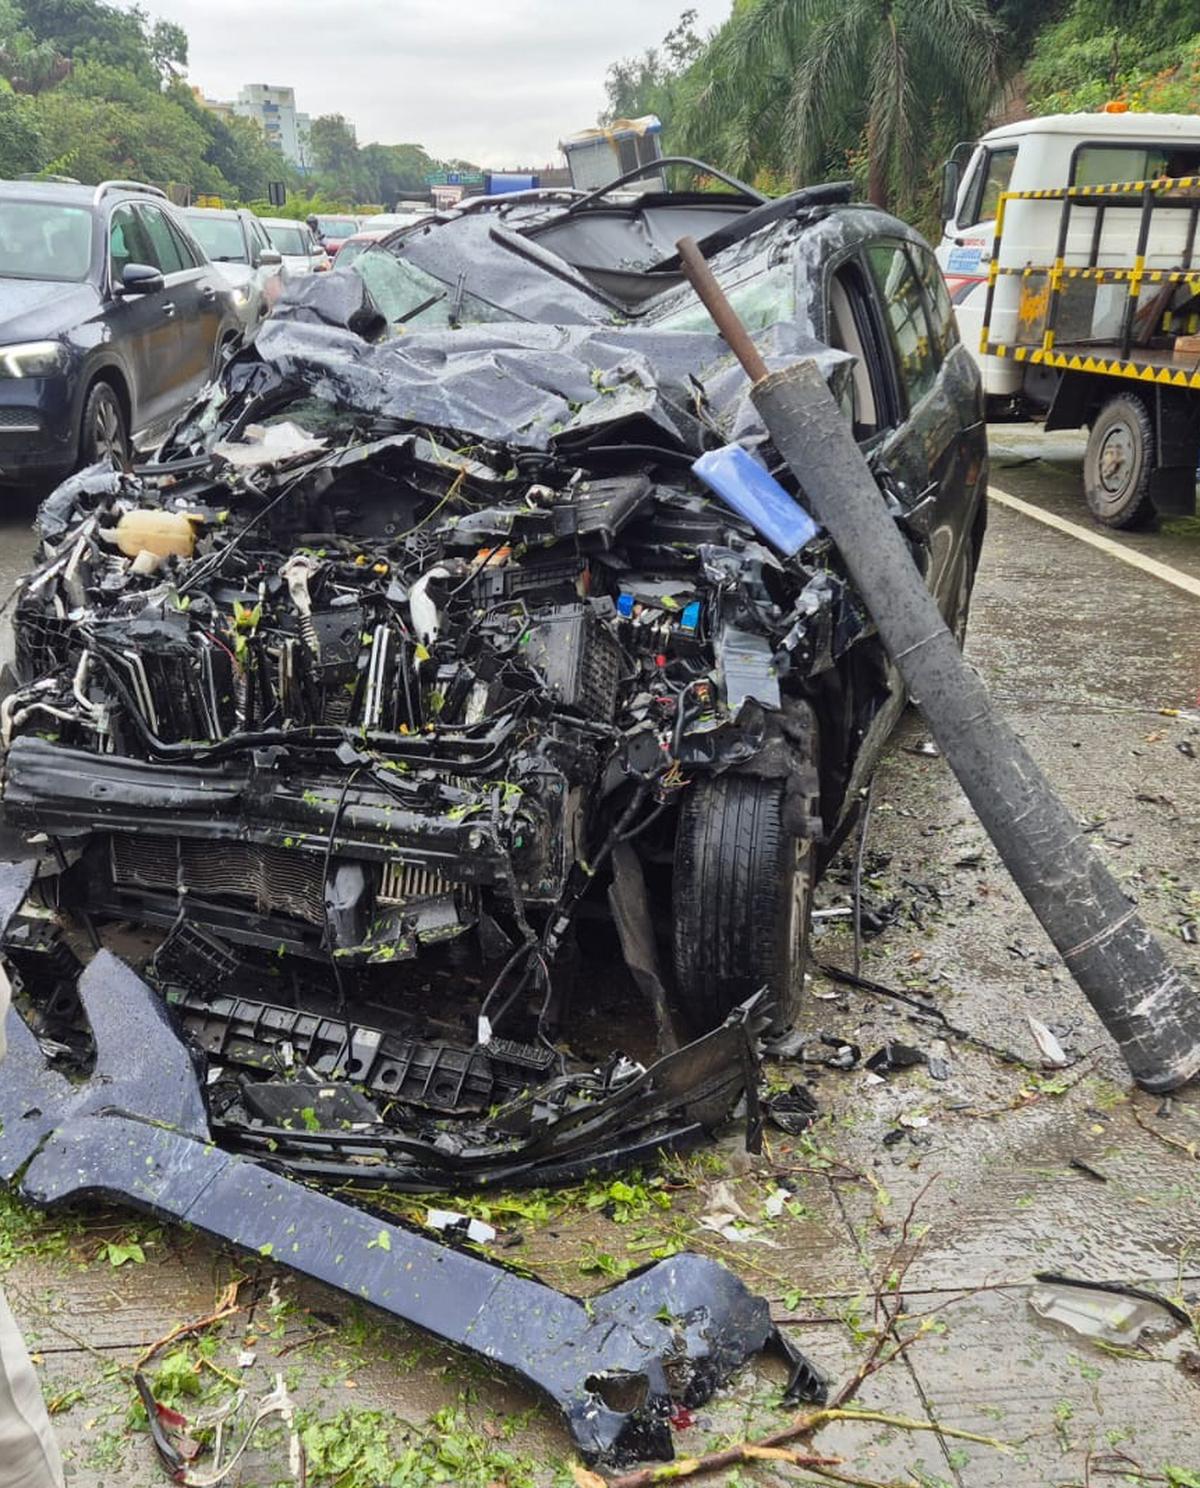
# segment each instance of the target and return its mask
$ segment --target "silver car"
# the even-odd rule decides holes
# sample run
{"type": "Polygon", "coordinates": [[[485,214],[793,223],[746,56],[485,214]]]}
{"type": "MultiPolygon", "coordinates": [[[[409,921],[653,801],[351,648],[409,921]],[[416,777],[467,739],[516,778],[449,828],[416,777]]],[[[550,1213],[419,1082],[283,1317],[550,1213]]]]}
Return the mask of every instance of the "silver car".
{"type": "Polygon", "coordinates": [[[272,298],[267,292],[267,280],[279,277],[283,255],[274,245],[257,217],[247,209],[185,208],[180,213],[192,234],[230,284],[236,309],[244,331],[253,332],[267,312],[272,298]]]}
{"type": "Polygon", "coordinates": [[[286,276],[325,271],[330,268],[330,259],[324,248],[317,242],[311,230],[305,222],[281,218],[261,218],[258,223],[266,232],[273,246],[282,256],[282,266],[286,276]]]}

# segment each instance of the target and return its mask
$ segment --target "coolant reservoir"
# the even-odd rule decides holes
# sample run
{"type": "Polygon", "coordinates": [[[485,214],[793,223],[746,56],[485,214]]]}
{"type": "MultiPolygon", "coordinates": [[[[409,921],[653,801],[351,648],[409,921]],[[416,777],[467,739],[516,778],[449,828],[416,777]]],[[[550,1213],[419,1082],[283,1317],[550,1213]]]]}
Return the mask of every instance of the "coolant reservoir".
{"type": "Polygon", "coordinates": [[[158,557],[178,556],[191,557],[194,549],[198,518],[179,513],[159,510],[136,509],[122,514],[115,528],[115,540],[122,553],[133,558],[146,551],[158,557]]]}

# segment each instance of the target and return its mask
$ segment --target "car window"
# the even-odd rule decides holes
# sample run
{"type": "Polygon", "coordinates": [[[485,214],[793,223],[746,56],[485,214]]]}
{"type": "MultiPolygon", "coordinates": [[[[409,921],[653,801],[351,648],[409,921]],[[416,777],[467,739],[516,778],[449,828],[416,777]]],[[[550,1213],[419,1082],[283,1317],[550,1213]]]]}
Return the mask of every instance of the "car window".
{"type": "Polygon", "coordinates": [[[92,217],[86,209],[47,203],[8,200],[0,203],[0,278],[9,278],[80,282],[86,279],[91,261],[92,217]]]}
{"type": "Polygon", "coordinates": [[[934,255],[923,247],[910,243],[909,249],[926,295],[935,345],[940,361],[959,340],[954,312],[944,277],[934,255]]]}
{"type": "Polygon", "coordinates": [[[256,256],[263,250],[270,250],[272,245],[266,232],[256,218],[250,218],[247,223],[252,239],[256,256]]]}
{"type": "Polygon", "coordinates": [[[150,264],[152,257],[152,252],[141,223],[133,207],[127,204],[116,207],[111,214],[109,232],[111,277],[114,282],[119,283],[125,268],[131,263],[150,264]]]}
{"type": "Polygon", "coordinates": [[[248,263],[248,254],[240,222],[235,218],[212,217],[196,213],[188,213],[184,215],[190,230],[212,262],[231,262],[248,263]]]}
{"type": "Polygon", "coordinates": [[[880,243],[869,248],[866,255],[875,284],[881,298],[890,339],[902,382],[908,393],[910,405],[914,404],[931,389],[936,378],[938,364],[919,282],[904,248],[901,244],[880,243]]]}
{"type": "Polygon", "coordinates": [[[1088,186],[1127,181],[1152,179],[1164,176],[1189,176],[1200,173],[1200,148],[1190,145],[1136,145],[1114,144],[1089,144],[1078,147],[1073,156],[1070,182],[1071,186],[1088,186]]]}
{"type": "Polygon", "coordinates": [[[179,247],[171,231],[164,213],[156,207],[141,205],[138,210],[152,256],[148,261],[168,275],[181,271],[185,266],[179,247]]]}
{"type": "Polygon", "coordinates": [[[352,236],[358,229],[357,219],[346,217],[318,216],[318,226],[322,235],[336,240],[352,236]]]}
{"type": "Polygon", "coordinates": [[[345,267],[359,259],[368,247],[372,246],[372,240],[368,239],[357,241],[353,238],[346,241],[338,251],[337,260],[338,267],[345,267]]]}
{"type": "Polygon", "coordinates": [[[268,230],[269,237],[276,250],[284,254],[295,256],[305,255],[311,250],[306,230],[298,226],[271,226],[268,230]]]}
{"type": "Polygon", "coordinates": [[[203,265],[204,261],[203,255],[196,245],[189,237],[185,229],[171,215],[165,214],[169,229],[177,244],[185,267],[198,267],[203,265]]]}
{"type": "Polygon", "coordinates": [[[830,278],[828,292],[828,315],[827,338],[830,346],[848,353],[855,358],[850,379],[843,386],[842,409],[852,424],[856,439],[863,440],[871,438],[881,426],[888,402],[883,370],[876,346],[861,267],[853,262],[841,266],[830,278]]]}

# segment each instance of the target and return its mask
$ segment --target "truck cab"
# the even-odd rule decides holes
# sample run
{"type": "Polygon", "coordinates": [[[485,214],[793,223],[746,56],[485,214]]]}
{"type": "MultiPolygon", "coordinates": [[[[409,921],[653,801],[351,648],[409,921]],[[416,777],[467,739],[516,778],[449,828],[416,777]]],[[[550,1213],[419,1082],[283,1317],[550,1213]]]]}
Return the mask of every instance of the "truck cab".
{"type": "MultiPolygon", "coordinates": [[[[963,341],[978,359],[991,412],[1019,413],[1046,407],[1056,384],[1045,368],[980,353],[988,275],[996,229],[997,207],[1002,194],[1200,174],[1200,116],[1113,112],[1048,115],[1002,126],[988,133],[973,146],[959,146],[943,172],[943,232],[937,253],[954,305],[963,341]]],[[[1019,201],[1012,204],[1013,220],[1007,222],[1001,253],[1001,263],[1010,267],[1050,263],[1056,255],[1060,202],[1019,201]]],[[[1105,223],[1105,254],[1114,261],[1134,259],[1139,215],[1134,208],[1116,208],[1105,223]]],[[[1019,305],[1020,280],[1007,276],[997,284],[990,327],[992,341],[1011,342],[1019,305]]],[[[1181,255],[1184,243],[1159,239],[1153,243],[1147,266],[1167,268],[1181,255]]],[[[1077,252],[1083,262],[1088,224],[1080,221],[1067,245],[1066,262],[1077,252]]]]}

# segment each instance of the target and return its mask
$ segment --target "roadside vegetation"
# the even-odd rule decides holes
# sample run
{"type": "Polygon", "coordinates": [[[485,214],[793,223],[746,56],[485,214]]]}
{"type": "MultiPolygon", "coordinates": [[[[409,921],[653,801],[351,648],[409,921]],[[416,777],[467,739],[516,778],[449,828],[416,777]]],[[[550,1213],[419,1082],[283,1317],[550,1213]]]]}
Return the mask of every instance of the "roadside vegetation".
{"type": "Polygon", "coordinates": [[[106,178],[131,178],[221,198],[227,205],[265,203],[269,181],[283,181],[289,186],[289,215],[344,209],[353,203],[374,203],[389,209],[403,195],[425,191],[428,171],[465,163],[434,161],[419,144],[357,144],[352,128],[341,115],[318,117],[311,126],[312,169],[303,175],[271,149],[253,120],[221,116],[204,107],[186,78],[189,39],[181,26],[149,17],[139,6],[124,7],[99,0],[0,0],[0,178],[33,173],[67,175],[92,184],[106,178]]]}
{"type": "Polygon", "coordinates": [[[710,161],[771,192],[814,180],[851,178],[870,199],[930,229],[936,216],[939,168],[956,143],[1007,117],[1096,109],[1113,100],[1139,111],[1194,112],[1200,109],[1200,18],[1194,0],[781,0],[734,0],[730,19],[706,37],[695,30],[696,11],[686,10],[658,48],[614,63],[607,72],[608,120],[656,112],[663,121],[665,150],[710,161]]]}

